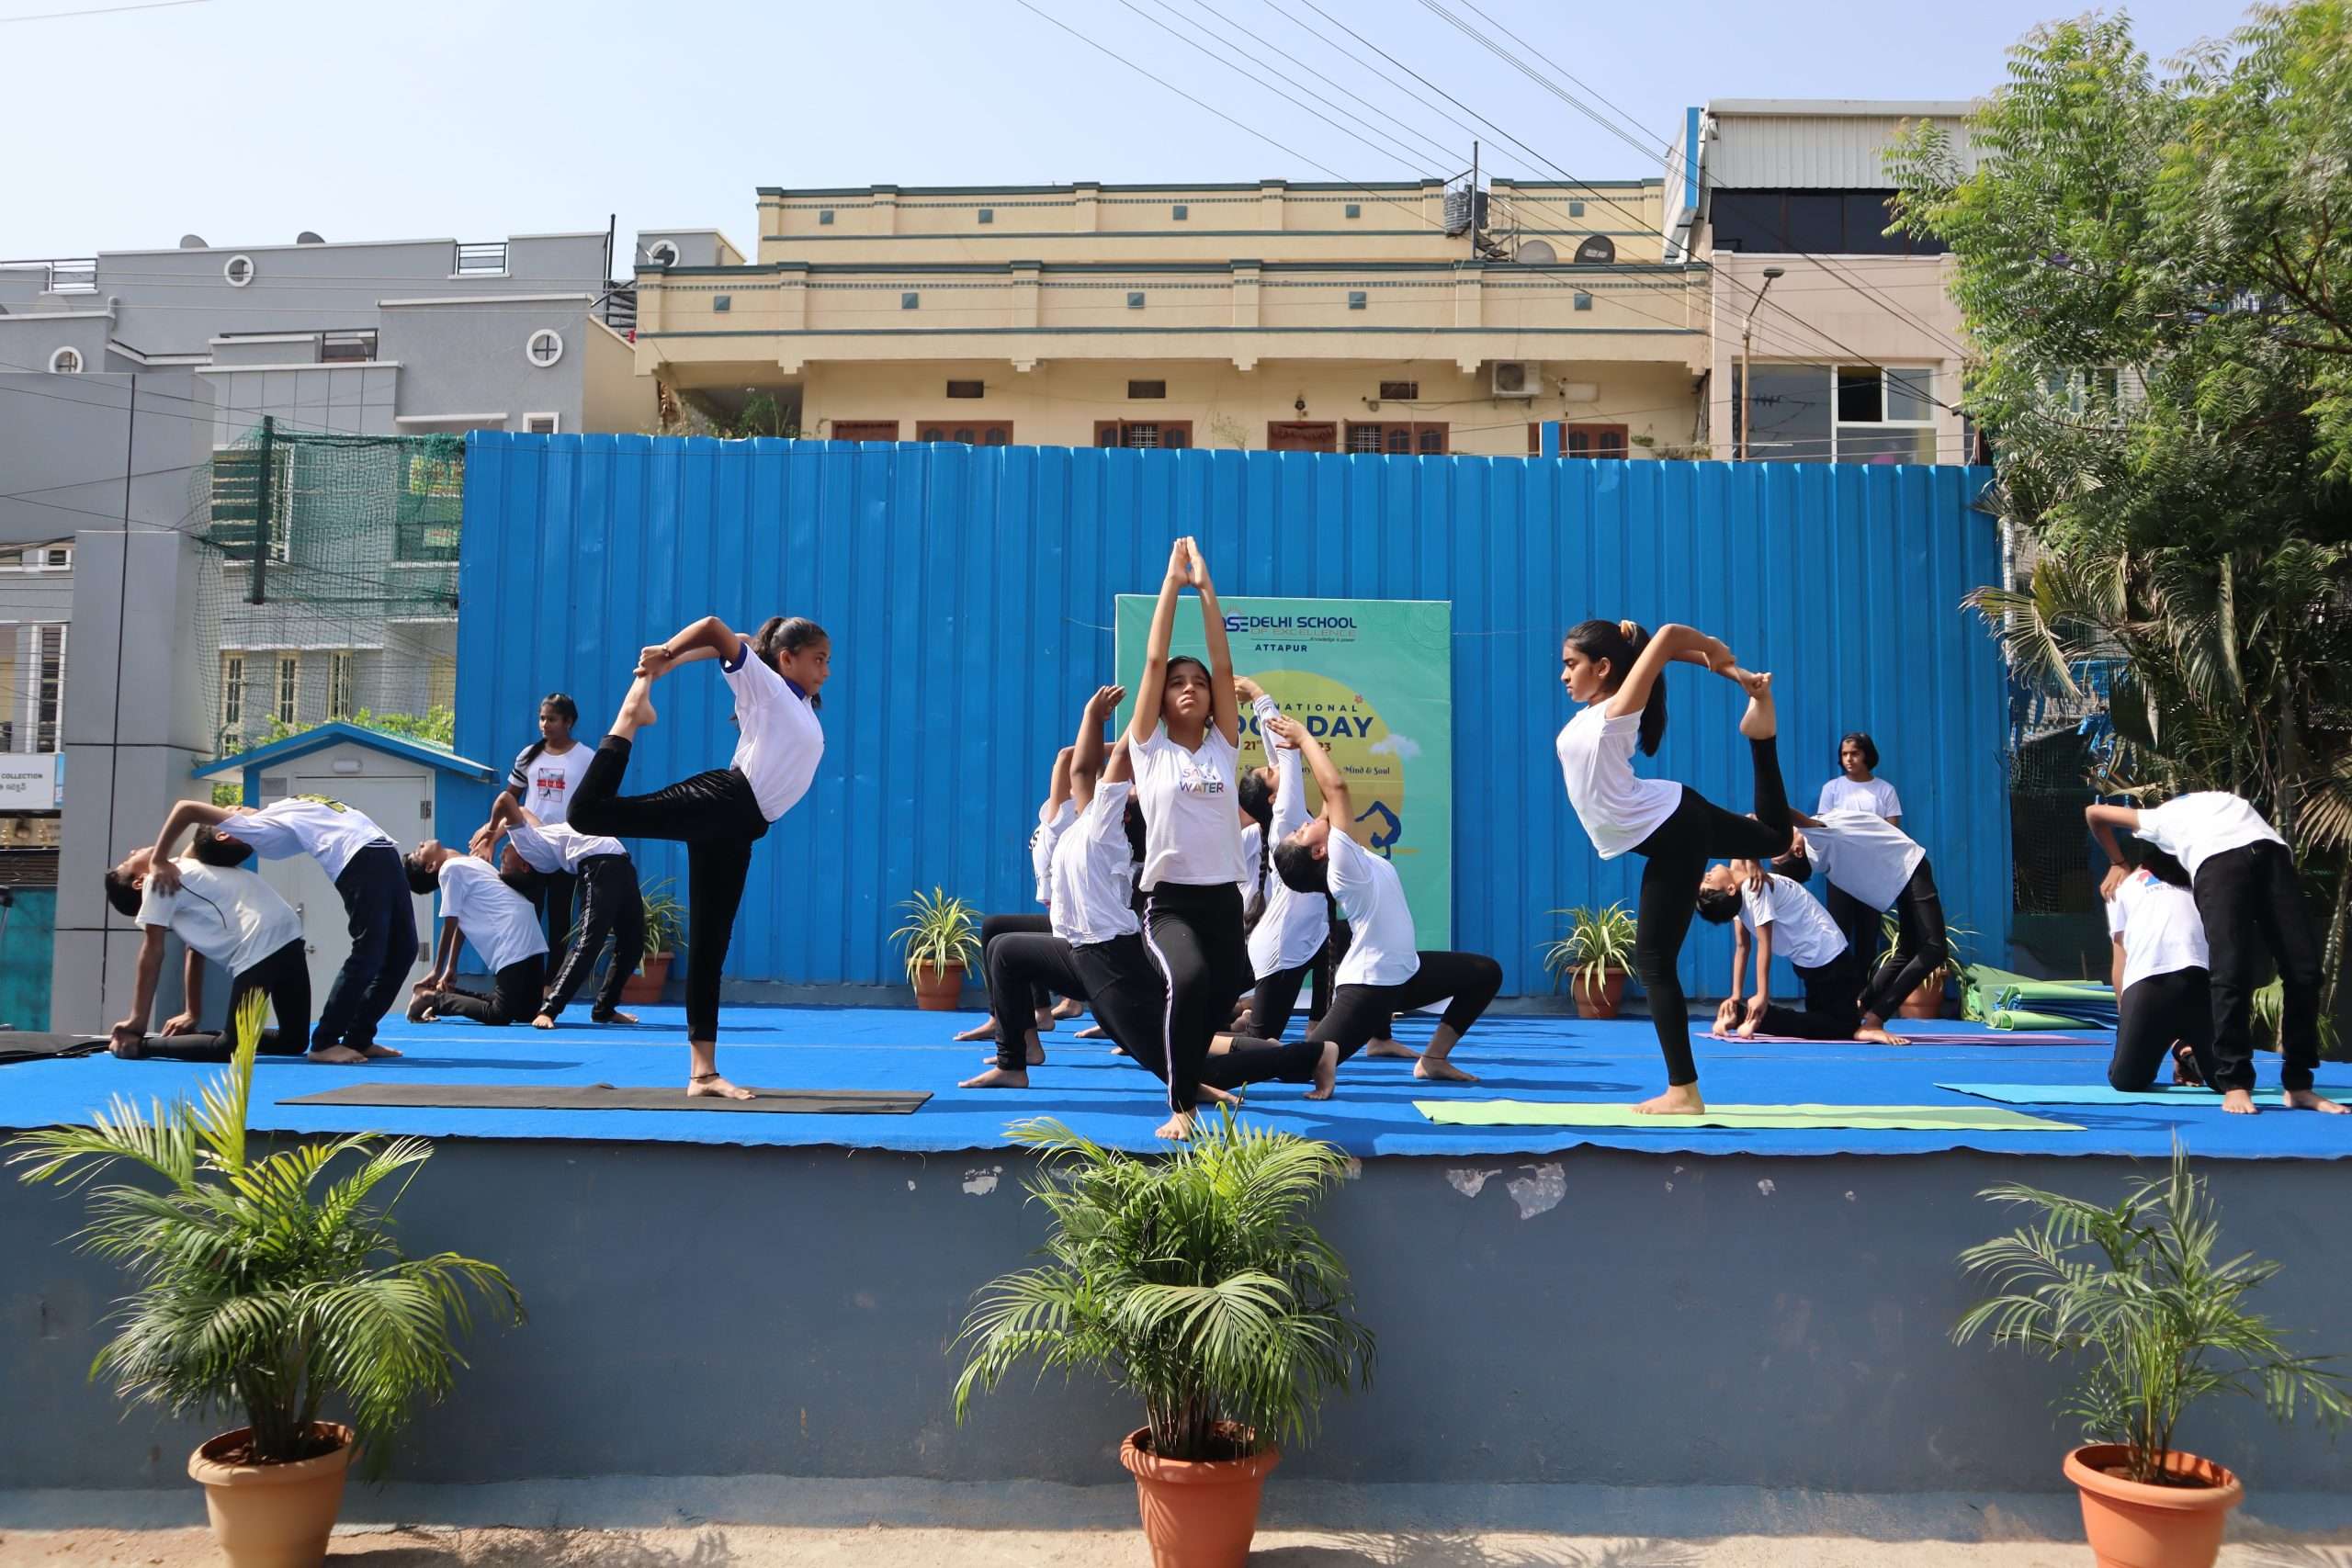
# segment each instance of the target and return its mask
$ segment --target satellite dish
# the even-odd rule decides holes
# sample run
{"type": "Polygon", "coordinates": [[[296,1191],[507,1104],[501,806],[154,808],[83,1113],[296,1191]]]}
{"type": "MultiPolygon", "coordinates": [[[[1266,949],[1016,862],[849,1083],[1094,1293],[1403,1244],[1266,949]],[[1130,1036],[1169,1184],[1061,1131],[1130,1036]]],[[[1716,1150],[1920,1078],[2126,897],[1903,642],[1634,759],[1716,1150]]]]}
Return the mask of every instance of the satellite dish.
{"type": "Polygon", "coordinates": [[[1586,238],[1578,247],[1574,258],[1577,265],[1613,265],[1616,258],[1616,248],[1612,239],[1603,235],[1593,235],[1586,238]]]}
{"type": "Polygon", "coordinates": [[[317,245],[325,243],[322,236],[312,231],[306,230],[299,233],[295,243],[299,245],[317,245]]]}
{"type": "Polygon", "coordinates": [[[178,248],[191,250],[209,249],[207,242],[199,235],[193,233],[184,233],[178,242],[178,248]]]}
{"type": "Polygon", "coordinates": [[[1549,243],[1540,240],[1529,240],[1520,243],[1514,260],[1523,265],[1550,265],[1556,262],[1556,252],[1549,243]]]}

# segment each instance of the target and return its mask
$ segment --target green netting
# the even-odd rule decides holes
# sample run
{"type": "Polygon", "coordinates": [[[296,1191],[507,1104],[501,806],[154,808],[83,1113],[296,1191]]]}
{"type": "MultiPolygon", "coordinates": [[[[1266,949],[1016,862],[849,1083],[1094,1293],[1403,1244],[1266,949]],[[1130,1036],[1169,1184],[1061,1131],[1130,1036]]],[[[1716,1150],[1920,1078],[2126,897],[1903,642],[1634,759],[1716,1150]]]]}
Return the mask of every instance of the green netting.
{"type": "Polygon", "coordinates": [[[200,623],[211,648],[201,671],[219,756],[342,718],[447,743],[455,682],[458,558],[462,510],[464,451],[461,436],[359,436],[254,429],[234,446],[219,449],[192,483],[189,514],[197,536],[217,557],[217,570],[207,570],[200,623]]]}
{"type": "Polygon", "coordinates": [[[2024,915],[2089,914],[2098,911],[2098,871],[2104,863],[2086,829],[2083,810],[2096,796],[2088,782],[2092,761],[2088,740],[2071,729],[2023,743],[2010,753],[2010,808],[2012,829],[2014,910],[2024,915]]]}

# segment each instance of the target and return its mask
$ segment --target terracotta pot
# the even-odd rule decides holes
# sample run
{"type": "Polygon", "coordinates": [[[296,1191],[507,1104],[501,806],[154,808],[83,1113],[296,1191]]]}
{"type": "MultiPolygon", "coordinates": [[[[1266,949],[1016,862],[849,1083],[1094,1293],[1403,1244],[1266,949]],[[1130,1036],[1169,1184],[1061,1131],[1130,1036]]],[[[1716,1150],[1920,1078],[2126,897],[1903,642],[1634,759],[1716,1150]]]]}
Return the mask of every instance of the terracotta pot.
{"type": "Polygon", "coordinates": [[[1946,997],[1946,977],[1939,972],[1902,1000],[1898,1008],[1899,1016],[1912,1020],[1938,1019],[1943,1015],[1946,997]]]}
{"type": "Polygon", "coordinates": [[[231,1568],[316,1568],[325,1557],[331,1529],[336,1520],[352,1453],[353,1429],[339,1424],[317,1422],[313,1430],[338,1441],[333,1452],[293,1463],[261,1465],[228,1463],[210,1456],[237,1450],[250,1437],[250,1427],[221,1434],[195,1450],[188,1461],[188,1474],[204,1486],[210,1526],[231,1568]]]}
{"type": "Polygon", "coordinates": [[[1611,1020],[1618,1016],[1628,978],[1627,971],[1612,969],[1597,987],[1581,976],[1572,979],[1571,989],[1578,1017],[1587,1020],[1611,1020]]]}
{"type": "Polygon", "coordinates": [[[1264,1478],[1281,1461],[1280,1450],[1272,1445],[1248,1459],[1218,1461],[1166,1461],[1148,1451],[1148,1427],[1131,1432],[1121,1445],[1120,1460],[1136,1477],[1141,1522],[1157,1568],[1243,1568],[1255,1533],[1264,1478]]]}
{"type": "Polygon", "coordinates": [[[2064,1473],[2078,1488],[2086,1533],[2098,1568],[2211,1568],[2217,1559],[2227,1515],[2244,1499],[2244,1486],[2230,1471],[2210,1461],[2177,1451],[2166,1455],[2165,1472],[2202,1482],[2197,1486],[2154,1485],[2133,1482],[2108,1472],[2108,1466],[2121,1466],[2128,1450],[2121,1444],[2080,1447],[2065,1457],[2064,1473]]]}
{"type": "Polygon", "coordinates": [[[909,971],[918,1007],[924,1010],[955,1010],[958,1004],[966,973],[964,964],[956,961],[940,968],[923,967],[909,971]]]}
{"type": "Polygon", "coordinates": [[[620,998],[624,1002],[643,1005],[659,1005],[674,955],[671,953],[662,953],[644,958],[639,970],[624,983],[620,998]]]}

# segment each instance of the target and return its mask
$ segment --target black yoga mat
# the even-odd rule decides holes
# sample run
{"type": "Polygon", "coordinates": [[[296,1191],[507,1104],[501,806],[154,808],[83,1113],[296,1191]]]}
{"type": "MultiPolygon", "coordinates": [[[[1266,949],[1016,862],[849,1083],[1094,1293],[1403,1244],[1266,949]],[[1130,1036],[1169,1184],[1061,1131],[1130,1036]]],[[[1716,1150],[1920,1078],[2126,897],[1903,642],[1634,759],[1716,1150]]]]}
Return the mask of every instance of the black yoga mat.
{"type": "Polygon", "coordinates": [[[83,1034],[8,1031],[0,1031],[0,1065],[17,1061],[51,1059],[85,1055],[105,1051],[108,1043],[105,1037],[95,1038],[83,1034]]]}
{"type": "Polygon", "coordinates": [[[362,1082],[307,1095],[278,1100],[277,1104],[386,1107],[493,1109],[520,1111],[605,1110],[798,1113],[906,1114],[913,1112],[932,1097],[927,1091],[807,1090],[753,1088],[754,1099],[743,1100],[686,1096],[682,1089],[647,1086],[362,1082]]]}

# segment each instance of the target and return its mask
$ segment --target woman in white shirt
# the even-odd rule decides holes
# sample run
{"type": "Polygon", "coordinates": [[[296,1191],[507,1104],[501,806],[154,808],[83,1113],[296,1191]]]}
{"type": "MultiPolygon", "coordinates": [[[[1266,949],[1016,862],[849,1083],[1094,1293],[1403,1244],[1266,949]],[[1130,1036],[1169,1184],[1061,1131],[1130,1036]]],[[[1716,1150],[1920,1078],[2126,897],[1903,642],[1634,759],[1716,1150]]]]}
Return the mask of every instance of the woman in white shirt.
{"type": "Polygon", "coordinates": [[[1215,1033],[1231,1021],[1234,998],[1252,981],[1244,931],[1239,823],[1236,802],[1239,716],[1227,634],[1208,570],[1192,538],[1175,540],[1154,614],[1127,736],[1136,795],[1146,824],[1144,942],[1169,990],[1158,1039],[1122,1041],[1131,1054],[1166,1077],[1170,1119],[1159,1129],[1162,1137],[1187,1138],[1202,1075],[1215,1033]],[[1209,660],[1169,656],[1179,596],[1188,584],[1198,593],[1209,660]]]}
{"type": "Polygon", "coordinates": [[[2118,998],[2119,1021],[2108,1077],[2111,1088],[2129,1093],[2153,1088],[2159,1066],[2169,1057],[2176,1083],[2203,1084],[2211,1082],[2212,1023],[2209,948],[2186,868],[2172,854],[2143,846],[2141,863],[2105,893],[2112,948],[2111,984],[2118,998]]]}
{"type": "MultiPolygon", "coordinates": [[[[1028,845],[1035,901],[1041,911],[1050,908],[1050,865],[1056,842],[1076,818],[1076,808],[1070,796],[1071,748],[1064,747],[1057,755],[1049,778],[1048,795],[1040,807],[1028,845]]],[[[986,950],[1004,935],[1049,933],[1053,928],[1048,913],[985,914],[980,928],[981,957],[980,974],[986,975],[986,950]]],[[[1073,1003],[1066,1012],[1059,1007],[1034,1006],[1035,1028],[1050,1032],[1057,1017],[1076,1016],[1078,1009],[1073,1003]]],[[[952,1036],[956,1042],[995,1039],[999,1032],[992,1015],[987,1021],[952,1036]]],[[[1031,1066],[1043,1062],[1042,1047],[1031,1066]]]]}
{"type": "Polygon", "coordinates": [[[690,1096],[753,1097],[718,1075],[715,1061],[720,975],[755,841],[807,792],[823,751],[819,694],[830,674],[830,638],[820,626],[802,617],[772,617],[750,638],[711,615],[640,651],[637,677],[570,805],[569,824],[583,832],[622,838],[651,838],[683,842],[688,846],[688,933],[685,1007],[691,1060],[690,1096]],[[698,773],[648,795],[618,795],[636,731],[656,721],[650,684],[683,664],[716,658],[735,697],[739,739],[729,766],[698,773]]]}
{"type": "MultiPolygon", "coordinates": [[[[561,825],[567,821],[569,804],[594,752],[575,739],[578,705],[568,694],[554,691],[541,700],[537,716],[540,738],[518,753],[503,793],[545,825],[561,825]]],[[[542,876],[532,897],[533,904],[544,911],[550,944],[561,945],[572,929],[572,908],[578,889],[576,876],[560,871],[542,876]]]]}
{"type": "Polygon", "coordinates": [[[1700,917],[1716,925],[1735,921],[1731,987],[1717,1014],[1715,1033],[1743,1037],[1763,1034],[1806,1040],[1861,1040],[1888,1044],[1903,1043],[1882,1029],[1862,1029],[1860,998],[1865,977],[1860,961],[1827,911],[1803,886],[1751,860],[1740,859],[1709,869],[1702,882],[1697,908],[1700,917]],[[1802,1011],[1773,1005],[1770,967],[1776,954],[1787,958],[1802,984],[1804,1005],[1802,1011]],[[1743,997],[1746,964],[1752,945],[1756,953],[1756,987],[1752,997],[1743,997]]]}
{"type": "Polygon", "coordinates": [[[1899,828],[1904,811],[1900,798],[1892,784],[1873,774],[1881,758],[1871,736],[1859,729],[1842,736],[1839,748],[1840,774],[1823,784],[1815,815],[1825,815],[1838,808],[1868,809],[1899,828]]]}
{"type": "Polygon", "coordinates": [[[1240,1021],[1252,1036],[1279,1040],[1286,1029],[1304,985],[1312,975],[1316,988],[1308,1017],[1312,1024],[1327,1012],[1331,994],[1329,954],[1332,919],[1329,897],[1299,892],[1271,872],[1273,851],[1309,821],[1301,748],[1280,740],[1272,722],[1283,716],[1276,704],[1251,682],[1241,681],[1238,695],[1250,702],[1273,761],[1242,777],[1239,792],[1244,810],[1258,827],[1254,856],[1249,853],[1252,840],[1245,833],[1245,864],[1251,874],[1245,896],[1245,925],[1255,987],[1240,1021]]]}
{"type": "Polygon", "coordinates": [[[1603,860],[1635,852],[1645,857],[1636,918],[1635,964],[1668,1073],[1668,1089],[1634,1108],[1645,1113],[1673,1114],[1703,1111],[1690,1040],[1687,1001],[1678,976],[1679,953],[1695,911],[1698,885],[1710,859],[1768,859],[1787,851],[1792,840],[1791,818],[1778,762],[1770,675],[1742,670],[1724,643],[1690,626],[1668,624],[1653,636],[1633,622],[1590,620],[1571,628],[1563,644],[1561,682],[1574,700],[1586,705],[1562,728],[1555,744],[1571,805],[1603,860]],[[1698,664],[1741,685],[1751,699],[1738,728],[1750,740],[1756,814],[1752,819],[1725,811],[1683,784],[1635,776],[1631,761],[1634,746],[1654,756],[1666,724],[1665,667],[1678,661],[1698,664]]]}
{"type": "Polygon", "coordinates": [[[2086,821],[2112,863],[2100,889],[2109,895],[2127,874],[2116,830],[2121,829],[2178,859],[2187,871],[2209,947],[2212,1028],[2211,1084],[2223,1092],[2229,1112],[2255,1113],[2250,1007],[2267,956],[2277,965],[2282,988],[2281,1079],[2287,1108],[2339,1113],[2346,1109],[2312,1089],[2319,1047],[2320,945],[2299,885],[2291,853],[2281,837],[2249,802],[2228,792],[2210,791],[2181,795],[2157,807],[2140,809],[2096,803],[2086,808],[2086,821]]]}

